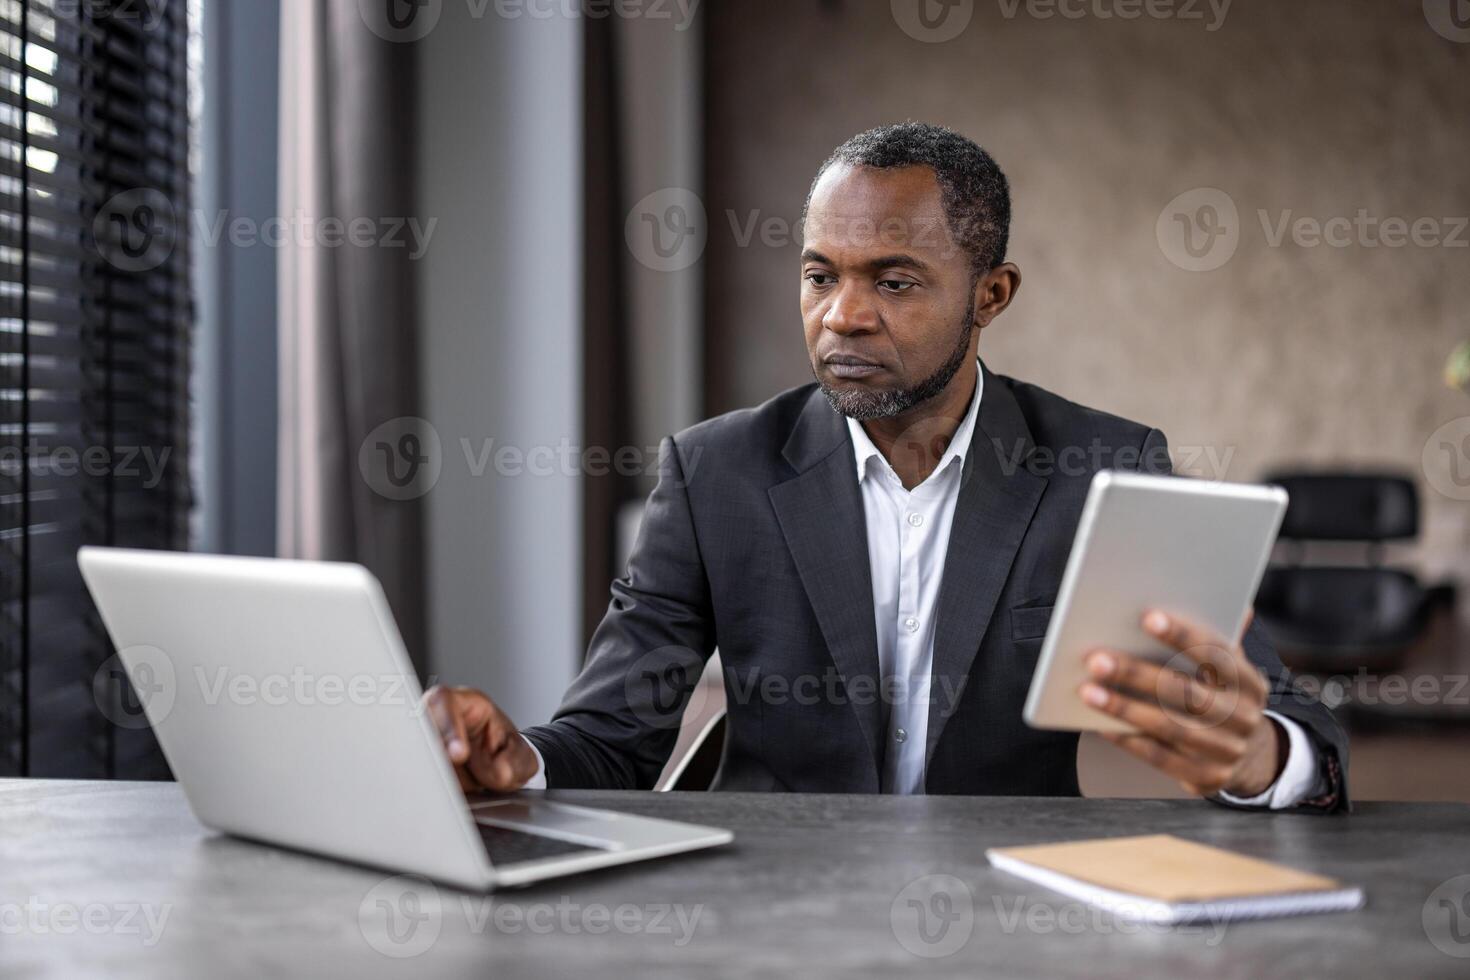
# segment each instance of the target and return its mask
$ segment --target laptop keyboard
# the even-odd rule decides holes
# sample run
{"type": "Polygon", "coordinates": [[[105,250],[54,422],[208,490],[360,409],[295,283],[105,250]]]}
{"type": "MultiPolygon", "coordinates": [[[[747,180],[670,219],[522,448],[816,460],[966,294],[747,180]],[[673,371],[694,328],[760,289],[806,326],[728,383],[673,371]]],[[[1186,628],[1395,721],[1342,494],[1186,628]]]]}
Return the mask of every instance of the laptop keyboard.
{"type": "Polygon", "coordinates": [[[493,864],[502,865],[606,849],[578,843],[573,843],[541,835],[477,822],[478,830],[493,864]]]}

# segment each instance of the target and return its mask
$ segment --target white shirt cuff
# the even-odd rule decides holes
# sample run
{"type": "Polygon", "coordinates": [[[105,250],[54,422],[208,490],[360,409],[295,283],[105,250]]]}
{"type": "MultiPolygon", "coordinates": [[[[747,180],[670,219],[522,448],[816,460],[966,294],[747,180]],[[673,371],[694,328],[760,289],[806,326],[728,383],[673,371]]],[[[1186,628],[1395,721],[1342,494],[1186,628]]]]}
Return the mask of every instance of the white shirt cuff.
{"type": "Polygon", "coordinates": [[[1262,713],[1282,726],[1288,737],[1287,760],[1278,779],[1261,794],[1250,798],[1240,798],[1222,790],[1218,795],[1223,799],[1236,805],[1268,807],[1273,810],[1287,809],[1296,805],[1316,792],[1319,769],[1317,753],[1308,736],[1299,724],[1273,711],[1267,710],[1262,713]]]}
{"type": "Polygon", "coordinates": [[[546,768],[543,758],[532,742],[521,735],[522,739],[532,751],[537,761],[537,768],[535,773],[521,788],[530,790],[543,790],[547,788],[546,768]]]}

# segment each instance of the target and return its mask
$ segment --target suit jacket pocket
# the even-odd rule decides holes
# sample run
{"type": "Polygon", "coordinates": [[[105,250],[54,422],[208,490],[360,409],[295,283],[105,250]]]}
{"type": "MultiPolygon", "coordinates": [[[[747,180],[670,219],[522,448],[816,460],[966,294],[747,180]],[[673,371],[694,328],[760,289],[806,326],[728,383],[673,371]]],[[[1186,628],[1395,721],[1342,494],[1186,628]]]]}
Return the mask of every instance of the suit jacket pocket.
{"type": "Polygon", "coordinates": [[[1011,615],[1014,640],[1036,639],[1044,636],[1048,626],[1054,606],[1042,606],[1016,607],[1011,609],[1011,615]]]}

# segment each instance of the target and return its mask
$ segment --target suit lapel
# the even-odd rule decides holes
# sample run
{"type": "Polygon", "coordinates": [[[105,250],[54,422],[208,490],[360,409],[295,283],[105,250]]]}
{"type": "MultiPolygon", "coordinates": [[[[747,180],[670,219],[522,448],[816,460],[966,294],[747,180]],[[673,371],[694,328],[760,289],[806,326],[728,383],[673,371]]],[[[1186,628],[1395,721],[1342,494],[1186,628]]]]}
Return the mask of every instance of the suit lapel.
{"type": "Polygon", "coordinates": [[[819,389],[811,396],[782,452],[798,475],[769,489],[768,493],[787,544],[833,660],[841,676],[872,757],[872,782],[876,790],[879,777],[882,713],[876,690],[879,668],[864,510],[856,477],[855,457],[843,418],[830,407],[819,389]],[[854,694],[853,678],[864,678],[854,694]]]}
{"type": "Polygon", "coordinates": [[[926,751],[929,760],[947,721],[957,706],[962,689],[971,679],[973,663],[1018,550],[1048,481],[1023,466],[1034,446],[1028,426],[1009,387],[983,367],[985,378],[979,417],[966,460],[954,516],[938,602],[926,751]]]}

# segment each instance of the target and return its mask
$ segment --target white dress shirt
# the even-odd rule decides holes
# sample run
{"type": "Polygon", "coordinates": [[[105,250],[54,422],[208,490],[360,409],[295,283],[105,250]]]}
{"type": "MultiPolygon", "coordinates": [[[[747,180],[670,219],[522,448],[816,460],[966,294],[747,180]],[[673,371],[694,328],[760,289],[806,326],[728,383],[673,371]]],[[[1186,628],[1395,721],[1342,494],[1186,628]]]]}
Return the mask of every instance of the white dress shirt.
{"type": "MultiPolygon", "coordinates": [[[[880,672],[886,692],[892,692],[882,786],[885,793],[910,794],[923,793],[936,610],[964,462],[976,426],[985,378],[980,370],[973,398],[938,466],[924,481],[908,491],[857,420],[846,419],[856,458],[856,473],[865,512],[880,672]]],[[[1279,779],[1261,795],[1245,800],[1221,793],[1230,802],[1281,809],[1295,805],[1318,788],[1316,753],[1302,728],[1289,719],[1267,711],[1287,732],[1290,746],[1287,763],[1279,779]]],[[[538,761],[537,772],[524,788],[546,788],[545,762],[532,745],[538,761]]]]}
{"type": "Polygon", "coordinates": [[[934,472],[909,491],[858,421],[846,419],[856,456],[856,472],[866,519],[880,675],[887,705],[888,724],[882,787],[885,792],[911,794],[923,792],[929,706],[937,605],[965,457],[975,428],[984,382],[980,373],[972,402],[934,472]]]}

